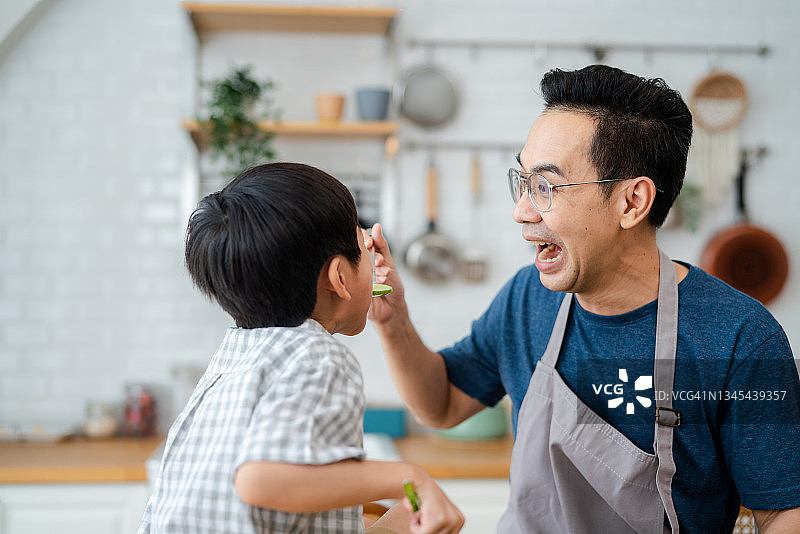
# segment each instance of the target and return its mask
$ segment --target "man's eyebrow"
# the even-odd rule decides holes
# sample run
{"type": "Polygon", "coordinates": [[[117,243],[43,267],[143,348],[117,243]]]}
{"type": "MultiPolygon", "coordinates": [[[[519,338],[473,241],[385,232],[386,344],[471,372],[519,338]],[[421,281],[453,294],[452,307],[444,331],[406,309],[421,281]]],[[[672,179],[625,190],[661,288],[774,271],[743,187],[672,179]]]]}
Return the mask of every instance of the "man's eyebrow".
{"type": "Polygon", "coordinates": [[[537,165],[532,168],[530,172],[538,174],[544,172],[546,172],[557,175],[561,177],[565,177],[561,170],[556,164],[550,163],[543,163],[537,165]]]}
{"type": "Polygon", "coordinates": [[[558,166],[552,163],[543,163],[535,166],[529,171],[525,171],[522,164],[521,159],[521,153],[516,153],[515,157],[520,166],[520,167],[525,174],[538,174],[544,172],[552,173],[561,177],[564,176],[562,172],[558,166]]]}

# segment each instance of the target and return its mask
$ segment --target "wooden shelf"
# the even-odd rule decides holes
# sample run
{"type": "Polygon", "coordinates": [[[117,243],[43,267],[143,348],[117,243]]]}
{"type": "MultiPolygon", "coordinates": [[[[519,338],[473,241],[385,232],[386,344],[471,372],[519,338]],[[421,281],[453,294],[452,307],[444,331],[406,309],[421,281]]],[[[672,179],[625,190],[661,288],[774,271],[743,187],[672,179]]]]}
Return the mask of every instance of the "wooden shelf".
{"type": "MultiPolygon", "coordinates": [[[[298,138],[312,138],[316,137],[329,138],[386,138],[396,133],[398,128],[398,123],[391,121],[350,122],[336,122],[300,121],[282,122],[260,121],[259,125],[263,130],[273,132],[276,136],[298,138]]],[[[196,120],[182,120],[182,126],[192,137],[198,148],[202,149],[206,144],[206,139],[201,127],[201,123],[196,120]]]]}
{"type": "Polygon", "coordinates": [[[343,33],[366,33],[387,34],[399,10],[395,8],[379,8],[320,6],[302,6],[252,3],[248,4],[226,3],[183,2],[183,9],[190,15],[192,23],[198,36],[214,32],[227,31],[277,31],[343,33]]]}

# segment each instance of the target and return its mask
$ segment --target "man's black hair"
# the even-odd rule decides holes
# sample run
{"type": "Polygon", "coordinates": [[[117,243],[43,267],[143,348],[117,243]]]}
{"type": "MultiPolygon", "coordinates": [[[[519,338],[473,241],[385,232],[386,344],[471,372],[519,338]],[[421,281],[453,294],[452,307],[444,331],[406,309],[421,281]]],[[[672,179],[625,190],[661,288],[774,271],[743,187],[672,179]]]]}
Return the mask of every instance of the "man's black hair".
{"type": "MultiPolygon", "coordinates": [[[[660,226],[681,189],[686,168],[687,157],[692,135],[691,113],[679,93],[668,86],[662,78],[646,79],[606,65],[593,65],[574,71],[552,70],[544,75],[540,87],[548,110],[572,111],[589,114],[596,122],[596,130],[589,156],[601,178],[630,178],[645,176],[651,178],[658,189],[648,220],[653,226],[660,226]]],[[[617,183],[601,184],[608,196],[617,183]]]]}
{"type": "Polygon", "coordinates": [[[294,163],[271,163],[251,168],[241,173],[222,189],[203,198],[189,220],[186,237],[185,263],[198,290],[217,301],[241,328],[299,325],[312,314],[316,301],[318,279],[323,267],[330,258],[340,254],[357,267],[361,252],[358,240],[356,207],[348,189],[332,176],[311,166],[294,163]]]}

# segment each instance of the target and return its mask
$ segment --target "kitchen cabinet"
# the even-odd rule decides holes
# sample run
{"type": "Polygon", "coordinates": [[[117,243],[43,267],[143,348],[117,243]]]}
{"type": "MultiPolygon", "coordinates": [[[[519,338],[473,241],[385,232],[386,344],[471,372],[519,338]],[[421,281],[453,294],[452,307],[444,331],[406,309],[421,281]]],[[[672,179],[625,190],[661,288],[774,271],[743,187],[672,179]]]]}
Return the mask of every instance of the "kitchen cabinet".
{"type": "Polygon", "coordinates": [[[4,534],[24,534],[54,532],[61,534],[127,534],[137,531],[150,492],[145,481],[125,483],[62,484],[24,484],[0,485],[0,531],[4,534]]]}
{"type": "MultiPolygon", "coordinates": [[[[389,35],[398,9],[385,7],[344,7],[330,6],[310,7],[268,4],[207,3],[185,2],[182,7],[189,15],[201,46],[205,36],[213,32],[264,31],[346,33],[368,33],[389,35]]],[[[323,138],[359,138],[370,137],[387,138],[397,131],[397,123],[393,121],[323,123],[319,122],[289,122],[273,123],[265,121],[259,125],[277,136],[323,138]]],[[[185,119],[182,124],[184,129],[188,131],[199,148],[203,146],[199,122],[185,119]]]]}
{"type": "Polygon", "coordinates": [[[0,444],[0,534],[24,534],[57,532],[61,534],[118,534],[136,532],[150,492],[147,483],[145,461],[164,438],[159,436],[148,438],[123,438],[93,441],[78,439],[49,443],[25,442],[0,444]]]}

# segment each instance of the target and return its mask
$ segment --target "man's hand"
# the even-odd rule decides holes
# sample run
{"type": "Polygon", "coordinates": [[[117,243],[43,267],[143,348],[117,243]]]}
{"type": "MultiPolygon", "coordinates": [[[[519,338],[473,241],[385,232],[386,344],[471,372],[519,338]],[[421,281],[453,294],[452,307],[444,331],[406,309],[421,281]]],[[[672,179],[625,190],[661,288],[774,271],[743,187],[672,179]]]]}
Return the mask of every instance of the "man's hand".
{"type": "Polygon", "coordinates": [[[394,262],[380,224],[375,224],[372,229],[371,236],[366,242],[367,247],[374,255],[375,282],[392,286],[392,292],[384,296],[373,298],[368,317],[376,325],[386,324],[397,317],[407,315],[407,311],[402,283],[396,271],[394,262]]]}
{"type": "Polygon", "coordinates": [[[423,342],[410,320],[402,284],[380,225],[373,226],[371,238],[365,240],[367,247],[374,255],[376,282],[390,285],[393,289],[391,293],[372,299],[368,316],[380,337],[394,383],[405,403],[418,422],[427,426],[444,428],[453,426],[486,407],[481,402],[468,396],[449,382],[444,361],[441,355],[430,350],[423,342]]]}

